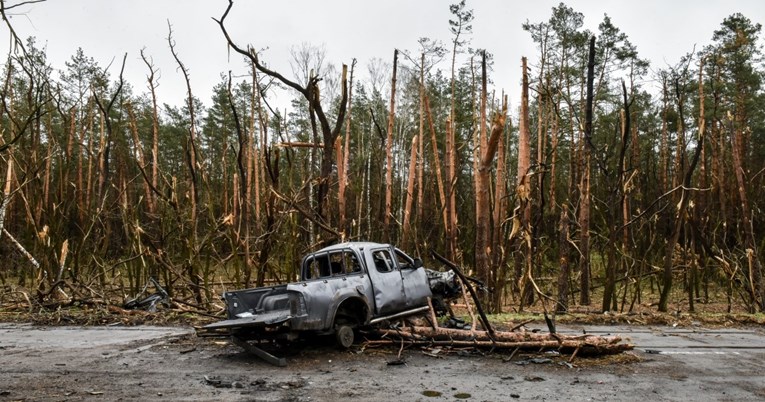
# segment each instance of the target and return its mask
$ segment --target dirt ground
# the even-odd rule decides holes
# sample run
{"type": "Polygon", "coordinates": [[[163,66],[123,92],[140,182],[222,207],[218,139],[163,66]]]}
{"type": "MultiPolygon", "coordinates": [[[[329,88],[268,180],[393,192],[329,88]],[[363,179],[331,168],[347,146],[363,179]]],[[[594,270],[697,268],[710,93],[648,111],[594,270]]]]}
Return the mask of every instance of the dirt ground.
{"type": "Polygon", "coordinates": [[[763,400],[765,393],[765,331],[760,328],[714,330],[640,326],[568,326],[560,332],[623,333],[636,346],[635,350],[621,355],[596,358],[577,358],[568,364],[569,357],[550,354],[517,354],[510,359],[510,353],[477,354],[469,351],[404,349],[398,359],[399,348],[338,350],[330,342],[322,341],[299,345],[282,354],[288,358],[288,367],[274,367],[245,352],[225,339],[196,337],[190,327],[54,327],[23,324],[0,324],[0,401],[152,400],[309,401],[377,401],[386,400],[421,401],[598,400],[763,400]]]}

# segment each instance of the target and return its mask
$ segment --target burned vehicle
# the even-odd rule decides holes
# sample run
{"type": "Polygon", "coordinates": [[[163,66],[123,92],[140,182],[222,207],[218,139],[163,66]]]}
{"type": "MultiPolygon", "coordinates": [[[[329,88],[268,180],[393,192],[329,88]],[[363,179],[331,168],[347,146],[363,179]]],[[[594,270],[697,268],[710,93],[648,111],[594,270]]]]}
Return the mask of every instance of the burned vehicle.
{"type": "Polygon", "coordinates": [[[335,335],[340,346],[349,347],[354,341],[354,331],[359,328],[407,316],[423,313],[429,309],[428,299],[431,295],[428,277],[420,259],[414,259],[392,245],[367,242],[350,242],[330,246],[305,256],[302,261],[300,281],[289,284],[225,292],[223,296],[227,310],[227,319],[203,327],[207,331],[225,331],[241,343],[251,340],[294,340],[304,335],[335,335]]]}

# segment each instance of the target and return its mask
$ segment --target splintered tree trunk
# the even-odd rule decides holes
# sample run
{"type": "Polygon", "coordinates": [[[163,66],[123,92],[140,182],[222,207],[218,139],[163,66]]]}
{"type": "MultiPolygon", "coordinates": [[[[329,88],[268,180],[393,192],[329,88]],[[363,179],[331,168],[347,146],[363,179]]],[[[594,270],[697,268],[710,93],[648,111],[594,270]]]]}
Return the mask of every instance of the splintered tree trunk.
{"type": "MultiPolygon", "coordinates": [[[[507,133],[505,132],[498,141],[497,158],[497,167],[495,184],[493,216],[493,228],[492,251],[493,249],[492,267],[495,271],[493,289],[505,289],[505,280],[506,268],[504,242],[505,236],[502,227],[503,221],[507,215],[506,207],[507,203],[506,197],[507,193],[506,154],[505,144],[507,133]]],[[[493,297],[493,311],[501,314],[502,308],[504,291],[495,291],[493,297]]],[[[503,109],[507,108],[507,96],[503,96],[503,109]]]]}
{"type": "Polygon", "coordinates": [[[474,251],[475,255],[475,272],[480,280],[488,284],[492,283],[490,264],[490,218],[489,189],[491,160],[488,167],[482,163],[487,150],[486,115],[487,86],[486,67],[486,56],[483,50],[481,64],[480,122],[477,141],[474,142],[474,150],[476,154],[474,158],[475,168],[475,216],[476,222],[475,245],[474,251]]]}
{"type": "Polygon", "coordinates": [[[456,200],[455,190],[456,186],[456,154],[453,121],[451,118],[447,118],[446,125],[446,153],[445,157],[446,161],[447,180],[446,187],[446,213],[447,217],[446,236],[449,253],[449,259],[455,261],[462,260],[458,257],[457,236],[456,232],[457,224],[457,217],[455,208],[456,200]]]}
{"type": "Polygon", "coordinates": [[[591,147],[593,112],[593,90],[595,47],[595,36],[590,38],[587,77],[587,91],[585,109],[584,140],[583,148],[584,170],[581,175],[580,194],[579,222],[580,230],[580,251],[582,254],[580,262],[581,281],[580,282],[580,303],[585,306],[590,304],[590,217],[590,201],[591,147]]]}
{"type": "Polygon", "coordinates": [[[431,136],[431,140],[433,157],[433,167],[436,173],[436,181],[439,194],[440,206],[445,233],[447,233],[449,224],[447,210],[447,201],[444,186],[441,168],[441,163],[439,154],[435,128],[434,129],[433,119],[429,104],[429,99],[426,93],[424,96],[424,104],[431,136]]]}
{"type": "MultiPolygon", "coordinates": [[[[475,176],[476,188],[476,241],[475,250],[476,272],[479,279],[488,284],[497,284],[497,270],[491,265],[493,252],[498,254],[499,250],[492,249],[492,229],[499,230],[491,227],[491,198],[489,192],[491,185],[491,179],[490,174],[503,132],[507,115],[507,106],[505,102],[501,112],[495,112],[492,121],[490,137],[486,138],[488,134],[482,126],[480,142],[481,146],[479,154],[478,169],[475,176]]],[[[486,62],[484,51],[482,59],[482,87],[481,102],[483,108],[486,104],[486,62]]],[[[482,110],[482,118],[485,119],[485,112],[482,110]]],[[[497,307],[486,303],[489,308],[497,307]]],[[[485,300],[490,301],[488,295],[485,300]]]]}
{"type": "Polygon", "coordinates": [[[348,173],[349,165],[350,148],[352,105],[353,83],[353,78],[356,61],[354,59],[351,65],[348,94],[348,109],[346,123],[345,142],[344,146],[340,147],[341,151],[338,151],[338,197],[339,219],[339,227],[341,235],[345,238],[348,234],[346,219],[346,190],[348,183],[348,173]]]}
{"type": "Polygon", "coordinates": [[[395,103],[396,81],[398,50],[395,48],[394,53],[393,70],[391,84],[391,92],[387,131],[386,152],[386,173],[385,180],[386,184],[385,201],[385,210],[384,223],[386,236],[389,242],[392,241],[392,230],[391,226],[392,206],[392,192],[393,158],[392,148],[393,144],[393,137],[395,114],[395,103]]]}
{"type": "Polygon", "coordinates": [[[417,210],[415,227],[419,227],[422,223],[422,218],[424,207],[424,188],[425,186],[423,177],[424,163],[424,142],[425,144],[424,130],[425,84],[424,75],[425,53],[421,53],[420,74],[419,99],[420,100],[419,109],[419,132],[417,172],[417,210]]]}
{"type": "Polygon", "coordinates": [[[407,242],[411,231],[411,215],[414,193],[414,188],[416,176],[417,149],[418,145],[418,137],[414,135],[412,142],[407,186],[405,206],[404,213],[403,232],[401,241],[404,246],[408,246],[407,242]]]}
{"type": "MultiPolygon", "coordinates": [[[[739,112],[735,117],[734,127],[731,131],[731,150],[733,158],[733,168],[735,172],[738,194],[740,199],[742,218],[745,236],[746,253],[748,260],[748,277],[750,284],[750,288],[748,290],[751,295],[751,309],[754,310],[757,305],[760,311],[765,311],[765,288],[762,283],[762,266],[758,254],[754,230],[750,216],[751,212],[748,199],[746,192],[746,185],[748,180],[744,177],[744,169],[742,166],[741,143],[743,140],[743,133],[746,122],[739,112]]],[[[744,107],[737,107],[738,111],[744,107]]],[[[738,99],[736,100],[742,103],[742,100],[738,99]]]]}
{"type": "Polygon", "coordinates": [[[527,59],[522,57],[522,77],[523,81],[519,127],[517,186],[517,197],[519,201],[519,215],[521,231],[521,237],[518,243],[518,253],[516,259],[516,279],[520,293],[520,311],[524,304],[531,304],[534,294],[531,282],[526,280],[527,276],[523,272],[529,272],[531,259],[531,205],[530,201],[531,191],[530,179],[528,175],[530,167],[530,145],[528,92],[529,86],[527,68],[527,59]]]}

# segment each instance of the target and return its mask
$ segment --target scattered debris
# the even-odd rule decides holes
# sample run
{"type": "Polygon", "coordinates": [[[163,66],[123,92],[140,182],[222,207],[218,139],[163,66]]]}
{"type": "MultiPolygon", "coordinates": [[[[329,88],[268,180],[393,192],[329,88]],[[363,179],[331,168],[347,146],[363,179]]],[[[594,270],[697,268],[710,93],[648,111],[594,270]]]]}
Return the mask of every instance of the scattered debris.
{"type": "Polygon", "coordinates": [[[123,305],[124,310],[142,310],[150,312],[157,312],[157,304],[163,303],[167,307],[169,307],[169,295],[152,276],[139,294],[133,299],[126,301],[123,305]],[[154,286],[155,292],[145,297],[143,297],[150,285],[154,286]]]}
{"type": "Polygon", "coordinates": [[[210,385],[216,388],[244,388],[244,384],[238,380],[225,380],[220,378],[216,376],[204,376],[205,382],[210,385]]]}

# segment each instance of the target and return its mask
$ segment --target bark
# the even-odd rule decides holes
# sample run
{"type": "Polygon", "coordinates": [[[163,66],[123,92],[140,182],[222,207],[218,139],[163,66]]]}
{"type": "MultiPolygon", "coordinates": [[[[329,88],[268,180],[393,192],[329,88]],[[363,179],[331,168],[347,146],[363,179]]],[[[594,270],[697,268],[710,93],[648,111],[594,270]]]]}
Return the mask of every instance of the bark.
{"type": "Polygon", "coordinates": [[[632,344],[622,343],[622,338],[615,336],[577,335],[568,335],[543,333],[495,331],[491,334],[487,331],[470,331],[457,329],[422,327],[416,326],[392,330],[388,329],[377,330],[381,336],[403,339],[405,342],[417,344],[464,346],[473,347],[510,349],[554,349],[567,352],[572,352],[586,348],[588,353],[601,354],[619,353],[634,348],[632,344]]]}

